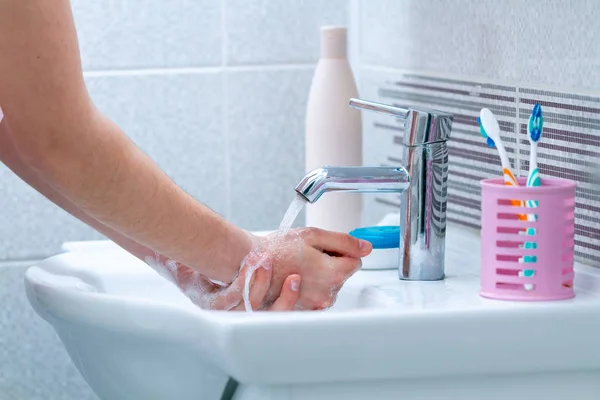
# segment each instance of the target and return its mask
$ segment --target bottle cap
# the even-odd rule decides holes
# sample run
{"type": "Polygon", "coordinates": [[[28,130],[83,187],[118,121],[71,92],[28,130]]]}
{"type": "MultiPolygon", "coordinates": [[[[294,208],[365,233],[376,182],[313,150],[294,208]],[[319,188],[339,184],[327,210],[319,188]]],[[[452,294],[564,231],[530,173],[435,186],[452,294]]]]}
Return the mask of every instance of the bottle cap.
{"type": "Polygon", "coordinates": [[[321,58],[347,58],[347,28],[342,26],[325,26],[321,28],[321,58]]]}

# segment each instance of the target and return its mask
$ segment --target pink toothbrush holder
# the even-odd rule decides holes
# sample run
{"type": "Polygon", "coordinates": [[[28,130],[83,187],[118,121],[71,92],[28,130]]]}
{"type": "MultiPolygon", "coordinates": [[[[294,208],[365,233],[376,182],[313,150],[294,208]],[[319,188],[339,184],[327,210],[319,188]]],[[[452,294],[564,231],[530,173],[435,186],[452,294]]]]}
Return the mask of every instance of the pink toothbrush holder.
{"type": "Polygon", "coordinates": [[[506,186],[502,177],[482,180],[481,285],[480,295],[486,298],[517,301],[546,301],[567,299],[575,297],[573,288],[575,196],[576,182],[564,179],[543,178],[539,187],[526,187],[526,178],[518,178],[519,186],[506,186]],[[537,201],[537,207],[525,207],[533,201],[537,201]]]}

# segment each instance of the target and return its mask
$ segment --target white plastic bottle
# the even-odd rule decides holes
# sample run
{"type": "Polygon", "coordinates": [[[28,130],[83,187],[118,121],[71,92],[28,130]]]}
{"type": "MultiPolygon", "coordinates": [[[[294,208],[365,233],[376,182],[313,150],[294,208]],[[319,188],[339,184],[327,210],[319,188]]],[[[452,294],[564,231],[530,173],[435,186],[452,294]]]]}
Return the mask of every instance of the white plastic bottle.
{"type": "MultiPolygon", "coordinates": [[[[362,127],[360,111],[349,107],[350,98],[358,96],[355,80],[347,56],[347,28],[328,26],[321,29],[321,55],[313,79],[308,100],[306,120],[306,172],[326,165],[337,166],[362,166],[362,127]]],[[[309,205],[306,210],[306,225],[339,232],[348,232],[361,226],[362,208],[362,199],[360,194],[339,193],[325,193],[315,204],[309,205]]]]}

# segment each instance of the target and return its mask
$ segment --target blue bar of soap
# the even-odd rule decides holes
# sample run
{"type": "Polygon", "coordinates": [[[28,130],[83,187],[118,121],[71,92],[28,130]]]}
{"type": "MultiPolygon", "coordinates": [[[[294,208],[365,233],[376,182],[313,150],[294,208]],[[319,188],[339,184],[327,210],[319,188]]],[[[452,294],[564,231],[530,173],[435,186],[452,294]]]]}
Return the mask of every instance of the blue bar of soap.
{"type": "Polygon", "coordinates": [[[357,228],[349,233],[351,236],[368,241],[373,245],[373,249],[384,249],[397,248],[399,247],[400,233],[400,226],[371,226],[369,227],[357,228]]]}

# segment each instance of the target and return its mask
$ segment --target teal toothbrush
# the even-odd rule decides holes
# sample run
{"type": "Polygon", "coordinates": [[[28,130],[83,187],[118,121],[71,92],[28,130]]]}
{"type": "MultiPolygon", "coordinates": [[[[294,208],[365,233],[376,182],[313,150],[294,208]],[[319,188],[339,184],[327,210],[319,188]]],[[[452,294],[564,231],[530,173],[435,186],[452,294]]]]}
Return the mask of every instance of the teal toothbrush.
{"type": "MultiPolygon", "coordinates": [[[[528,122],[527,128],[529,143],[530,141],[530,152],[529,173],[527,181],[527,187],[536,187],[541,185],[541,182],[539,170],[537,166],[537,144],[541,138],[543,129],[543,118],[541,106],[539,104],[535,104],[528,122]]],[[[538,204],[537,200],[527,200],[527,207],[534,208],[538,207],[538,204]]],[[[528,220],[535,221],[537,217],[533,214],[528,214],[528,220]]],[[[535,235],[535,228],[528,228],[528,235],[535,235]]]]}
{"type": "MultiPolygon", "coordinates": [[[[527,129],[528,137],[530,144],[530,152],[529,173],[526,186],[531,187],[541,186],[541,182],[539,170],[537,166],[537,144],[541,138],[542,134],[544,121],[541,107],[539,104],[535,104],[528,122],[527,129]]],[[[538,259],[534,256],[524,256],[522,260],[525,263],[535,263],[538,259]]],[[[538,204],[537,200],[527,200],[527,207],[532,208],[536,208],[538,204]]],[[[526,242],[523,248],[530,249],[536,249],[536,242],[526,242]]],[[[534,270],[526,270],[522,272],[524,276],[530,277],[534,275],[534,270]]],[[[527,235],[536,235],[535,228],[531,227],[527,229],[527,235]]],[[[534,222],[537,218],[535,214],[528,214],[528,220],[534,222]]]]}
{"type": "MultiPolygon", "coordinates": [[[[539,104],[535,104],[528,122],[527,128],[530,145],[530,155],[529,174],[527,182],[527,186],[541,186],[540,174],[537,165],[537,144],[541,138],[542,134],[544,118],[543,118],[541,106],[539,104]]],[[[537,200],[528,201],[528,207],[537,207],[538,205],[537,200]]]]}

